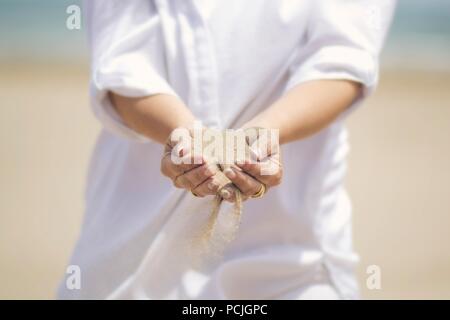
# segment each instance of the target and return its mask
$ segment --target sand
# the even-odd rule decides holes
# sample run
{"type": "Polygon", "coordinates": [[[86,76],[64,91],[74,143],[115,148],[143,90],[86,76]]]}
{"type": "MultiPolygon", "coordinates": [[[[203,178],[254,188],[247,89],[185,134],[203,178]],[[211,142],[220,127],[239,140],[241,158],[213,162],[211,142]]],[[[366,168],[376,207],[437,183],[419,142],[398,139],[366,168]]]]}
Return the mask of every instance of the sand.
{"type": "MultiPolygon", "coordinates": [[[[450,298],[450,146],[450,74],[431,74],[412,72],[384,71],[379,91],[349,119],[352,147],[347,183],[354,205],[355,245],[361,256],[360,275],[363,298],[450,298]],[[366,267],[373,264],[380,266],[382,273],[381,291],[365,289],[366,267]]],[[[34,65],[8,66],[0,64],[0,139],[2,147],[0,164],[0,298],[53,298],[56,287],[78,234],[83,212],[83,190],[87,164],[100,127],[89,110],[87,93],[88,69],[83,65],[68,66],[64,65],[42,66],[34,65]]]]}

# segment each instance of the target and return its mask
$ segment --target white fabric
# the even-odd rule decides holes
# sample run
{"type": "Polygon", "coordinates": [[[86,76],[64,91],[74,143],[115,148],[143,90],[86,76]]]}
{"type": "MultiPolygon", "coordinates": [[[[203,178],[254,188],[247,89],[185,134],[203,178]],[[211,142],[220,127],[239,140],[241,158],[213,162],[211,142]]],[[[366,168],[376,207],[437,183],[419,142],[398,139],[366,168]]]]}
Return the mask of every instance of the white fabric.
{"type": "Polygon", "coordinates": [[[330,284],[324,283],[317,283],[313,284],[304,286],[297,291],[286,294],[279,297],[280,300],[339,300],[339,295],[336,291],[330,284]]]}
{"type": "Polygon", "coordinates": [[[88,0],[84,7],[92,52],[92,108],[105,128],[99,138],[90,166],[86,194],[86,213],[79,240],[70,263],[80,266],[82,273],[82,290],[67,290],[63,280],[59,293],[59,298],[146,298],[157,299],[180,298],[281,298],[291,291],[290,299],[314,284],[313,279],[320,275],[316,283],[330,285],[341,298],[356,298],[358,292],[353,270],[357,258],[351,245],[351,207],[342,184],[346,168],[347,138],[342,117],[331,126],[310,138],[283,146],[284,182],[261,199],[245,202],[242,224],[237,238],[226,251],[223,261],[207,271],[191,270],[186,257],[188,242],[207,216],[210,199],[199,199],[173,187],[170,181],[159,173],[162,147],[124,126],[106,98],[107,90],[134,97],[163,93],[179,96],[205,125],[222,128],[237,127],[263,109],[289,89],[303,82],[318,79],[350,79],[364,84],[364,96],[374,89],[378,76],[378,55],[394,9],[394,1],[388,0],[196,0],[173,1],[165,0],[88,0]]]}

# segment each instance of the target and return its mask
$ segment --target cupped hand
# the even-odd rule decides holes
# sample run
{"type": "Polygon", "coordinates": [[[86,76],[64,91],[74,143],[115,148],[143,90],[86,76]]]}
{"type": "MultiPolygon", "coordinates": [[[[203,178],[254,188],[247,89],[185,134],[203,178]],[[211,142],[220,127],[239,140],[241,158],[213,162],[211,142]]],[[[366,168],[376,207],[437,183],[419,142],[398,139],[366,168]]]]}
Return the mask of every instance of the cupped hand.
{"type": "Polygon", "coordinates": [[[270,143],[262,143],[261,136],[257,135],[246,139],[250,149],[250,157],[243,162],[238,162],[224,171],[225,174],[241,192],[244,200],[257,197],[258,198],[264,195],[267,190],[280,184],[283,176],[280,148],[277,140],[270,143]]]}
{"type": "MultiPolygon", "coordinates": [[[[204,197],[210,195],[216,195],[221,185],[221,178],[217,175],[221,172],[217,163],[208,160],[201,154],[195,154],[193,150],[192,130],[185,128],[177,128],[184,130],[189,133],[184,134],[183,140],[173,137],[176,135],[180,136],[178,132],[173,131],[166,143],[163,156],[161,160],[161,171],[163,175],[171,179],[175,187],[185,189],[191,191],[196,197],[204,197]]],[[[231,192],[227,193],[231,196],[231,192]]]]}

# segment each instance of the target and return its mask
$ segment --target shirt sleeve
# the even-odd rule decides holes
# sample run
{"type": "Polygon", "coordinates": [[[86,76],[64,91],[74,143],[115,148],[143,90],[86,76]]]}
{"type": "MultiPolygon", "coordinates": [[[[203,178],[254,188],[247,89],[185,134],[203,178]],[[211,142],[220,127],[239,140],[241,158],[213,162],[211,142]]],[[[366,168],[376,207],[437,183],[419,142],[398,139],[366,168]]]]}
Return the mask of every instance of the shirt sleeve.
{"type": "Polygon", "coordinates": [[[117,135],[137,141],[147,142],[148,139],[125,125],[113,107],[108,96],[109,91],[128,97],[142,97],[157,94],[164,94],[177,95],[167,81],[164,55],[162,33],[160,29],[159,17],[156,13],[151,1],[141,0],[128,1],[118,0],[84,0],[84,9],[91,59],[91,78],[90,82],[91,106],[96,116],[107,130],[117,135]]]}
{"type": "Polygon", "coordinates": [[[379,55],[394,12],[396,0],[317,0],[312,2],[311,12],[306,34],[305,46],[299,48],[300,52],[296,61],[290,69],[290,76],[287,86],[288,90],[299,84],[307,81],[328,79],[341,80],[350,80],[363,84],[363,91],[361,96],[355,104],[368,95],[375,89],[378,81],[378,67],[379,55]]]}

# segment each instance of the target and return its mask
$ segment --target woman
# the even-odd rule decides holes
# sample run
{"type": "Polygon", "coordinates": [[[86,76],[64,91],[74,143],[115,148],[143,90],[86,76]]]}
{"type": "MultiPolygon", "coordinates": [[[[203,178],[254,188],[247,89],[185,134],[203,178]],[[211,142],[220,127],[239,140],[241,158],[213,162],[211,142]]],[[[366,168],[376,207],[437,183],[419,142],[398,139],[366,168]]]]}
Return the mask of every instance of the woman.
{"type": "Polygon", "coordinates": [[[60,290],[60,298],[238,299],[243,298],[320,299],[357,298],[358,292],[353,270],[357,259],[351,244],[351,209],[343,184],[348,146],[343,122],[348,112],[374,89],[378,76],[378,57],[394,8],[394,1],[348,0],[251,0],[192,0],[180,1],[158,0],[92,0],[85,3],[92,56],[91,92],[93,109],[105,128],[99,138],[90,167],[86,197],[86,213],[80,238],[70,263],[81,268],[81,290],[68,290],[63,280],[60,290]],[[189,165],[175,165],[163,147],[174,128],[191,126],[196,119],[209,128],[239,128],[260,127],[279,130],[282,162],[274,175],[260,175],[253,165],[242,165],[226,171],[228,177],[247,199],[244,204],[242,223],[235,240],[228,246],[220,263],[207,270],[197,270],[190,265],[183,242],[198,225],[197,212],[204,212],[216,191],[217,167],[207,162],[189,165]]]}

